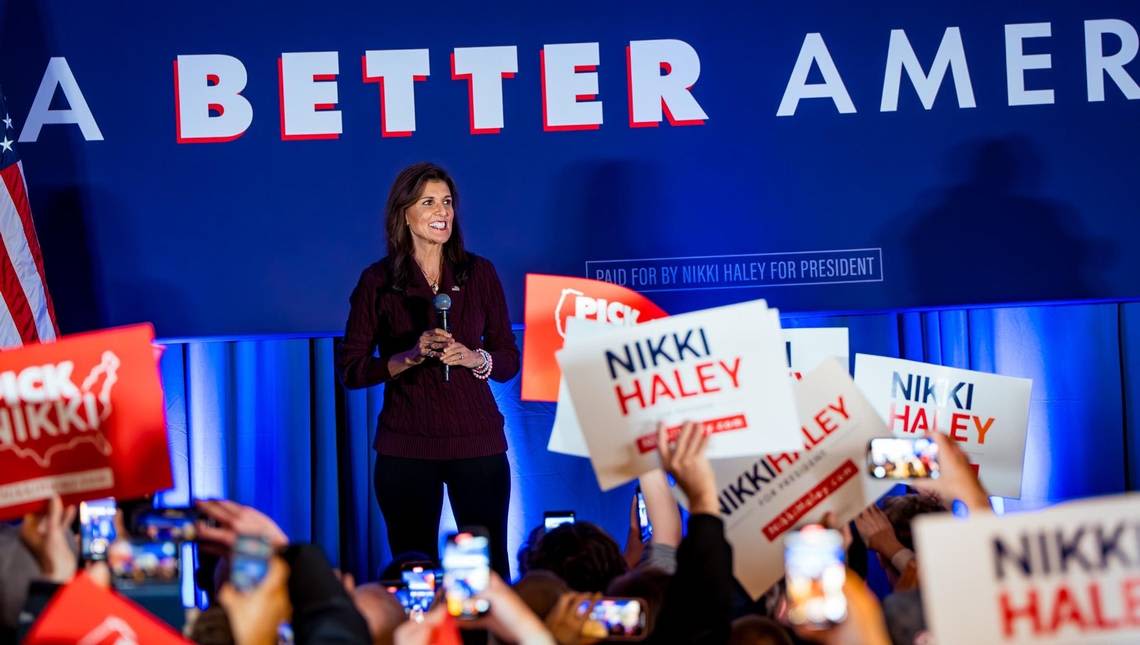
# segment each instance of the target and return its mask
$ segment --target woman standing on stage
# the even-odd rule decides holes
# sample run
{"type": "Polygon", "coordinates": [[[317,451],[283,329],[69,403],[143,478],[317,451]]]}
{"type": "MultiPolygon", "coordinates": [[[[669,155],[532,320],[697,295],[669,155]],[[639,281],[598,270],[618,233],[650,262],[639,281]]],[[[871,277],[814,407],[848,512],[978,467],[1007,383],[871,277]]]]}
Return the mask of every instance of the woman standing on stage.
{"type": "Polygon", "coordinates": [[[464,249],[457,213],[458,195],[453,180],[440,166],[420,162],[403,170],[393,182],[386,204],[387,256],[364,270],[352,294],[344,341],[337,355],[338,372],[348,389],[386,383],[374,446],[377,451],[374,484],[393,555],[414,550],[438,557],[438,534],[445,482],[458,526],[483,525],[490,533],[492,567],[505,579],[509,579],[506,539],[510,478],[503,419],[486,379],[506,382],[519,371],[519,356],[501,283],[491,262],[464,249]],[[432,301],[441,293],[450,297],[450,333],[446,331],[432,301]]]}

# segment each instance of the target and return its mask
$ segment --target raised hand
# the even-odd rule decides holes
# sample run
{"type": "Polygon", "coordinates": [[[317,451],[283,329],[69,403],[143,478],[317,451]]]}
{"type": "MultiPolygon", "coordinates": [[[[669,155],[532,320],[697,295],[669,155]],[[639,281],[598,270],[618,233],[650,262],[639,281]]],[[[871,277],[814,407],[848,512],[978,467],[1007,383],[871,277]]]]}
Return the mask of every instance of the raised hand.
{"type": "Polygon", "coordinates": [[[691,513],[718,515],[719,510],[717,500],[717,491],[714,473],[705,452],[709,436],[701,425],[687,421],[682,426],[675,443],[670,445],[665,424],[659,424],[657,429],[658,449],[663,469],[674,477],[688,499],[691,513]]]}
{"type": "Polygon", "coordinates": [[[61,584],[67,583],[75,576],[78,564],[76,549],[76,536],[69,530],[76,514],[76,506],[64,507],[57,493],[51,497],[46,510],[40,513],[25,515],[20,531],[20,535],[26,546],[36,558],[45,577],[54,582],[61,584]]]}

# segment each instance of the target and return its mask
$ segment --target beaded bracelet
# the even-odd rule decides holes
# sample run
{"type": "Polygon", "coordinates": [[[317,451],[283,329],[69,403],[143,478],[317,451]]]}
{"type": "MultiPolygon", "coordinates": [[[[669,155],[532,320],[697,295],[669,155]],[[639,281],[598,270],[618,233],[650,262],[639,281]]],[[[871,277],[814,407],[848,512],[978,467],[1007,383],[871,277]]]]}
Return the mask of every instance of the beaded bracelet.
{"type": "Polygon", "coordinates": [[[476,352],[482,357],[484,362],[483,365],[473,370],[473,373],[475,377],[481,380],[487,380],[489,377],[493,367],[493,359],[489,353],[482,349],[477,349],[476,352]]]}

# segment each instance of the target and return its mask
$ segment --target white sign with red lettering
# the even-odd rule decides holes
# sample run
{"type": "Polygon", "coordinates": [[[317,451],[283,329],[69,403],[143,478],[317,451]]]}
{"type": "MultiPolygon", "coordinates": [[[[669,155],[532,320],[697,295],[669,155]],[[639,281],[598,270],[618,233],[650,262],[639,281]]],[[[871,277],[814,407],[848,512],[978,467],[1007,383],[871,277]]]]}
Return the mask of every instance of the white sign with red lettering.
{"type": "Polygon", "coordinates": [[[956,441],[966,454],[983,484],[992,495],[1015,498],[1020,495],[1032,380],[929,364],[913,361],[857,353],[855,373],[856,382],[896,436],[919,436],[936,431],[946,434],[956,441]]]}
{"type": "Polygon", "coordinates": [[[915,520],[914,534],[927,623],[938,643],[986,643],[1101,644],[1140,643],[1140,495],[1135,493],[1062,504],[1042,511],[1002,516],[976,514],[967,519],[926,514],[915,520]]]}
{"type": "Polygon", "coordinates": [[[663,318],[632,327],[619,328],[598,338],[578,340],[557,354],[601,489],[610,490],[660,465],[656,452],[656,425],[663,421],[674,435],[685,420],[702,423],[712,434],[707,452],[712,458],[722,458],[798,449],[800,438],[778,317],[762,300],[663,318]]]}
{"type": "Polygon", "coordinates": [[[759,597],[784,575],[783,542],[787,532],[805,524],[819,522],[826,512],[835,512],[837,520],[845,523],[892,488],[895,482],[873,479],[866,474],[865,457],[869,439],[887,435],[885,425],[838,361],[830,358],[794,384],[799,423],[799,450],[739,459],[714,461],[713,465],[719,492],[720,514],[725,523],[727,540],[733,545],[734,575],[753,598],[759,597]]]}

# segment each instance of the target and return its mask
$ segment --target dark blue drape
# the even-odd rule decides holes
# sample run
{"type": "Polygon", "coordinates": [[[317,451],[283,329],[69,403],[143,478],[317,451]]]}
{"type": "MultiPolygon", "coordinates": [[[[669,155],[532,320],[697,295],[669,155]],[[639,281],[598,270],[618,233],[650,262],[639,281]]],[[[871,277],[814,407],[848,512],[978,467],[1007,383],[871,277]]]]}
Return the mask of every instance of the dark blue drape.
{"type": "MultiPolygon", "coordinates": [[[[384,524],[371,490],[372,436],[383,388],[346,392],[336,381],[333,368],[333,338],[312,338],[180,341],[171,343],[161,363],[177,488],[166,495],[167,504],[185,503],[188,498],[224,496],[263,509],[294,539],[321,544],[338,566],[369,580],[390,557],[384,536],[384,524]]],[[[784,315],[785,327],[849,327],[852,352],[880,354],[1030,378],[1033,385],[1022,500],[1005,500],[1005,510],[1033,508],[1060,500],[1130,490],[1134,484],[1140,444],[1135,437],[1140,392],[1140,304],[1099,304],[866,315],[784,315]]],[[[513,482],[510,523],[512,552],[547,509],[575,509],[580,518],[598,522],[622,542],[628,527],[630,486],[603,494],[598,488],[588,461],[545,451],[554,413],[554,404],[520,402],[518,378],[492,387],[507,421],[513,482]]]]}

